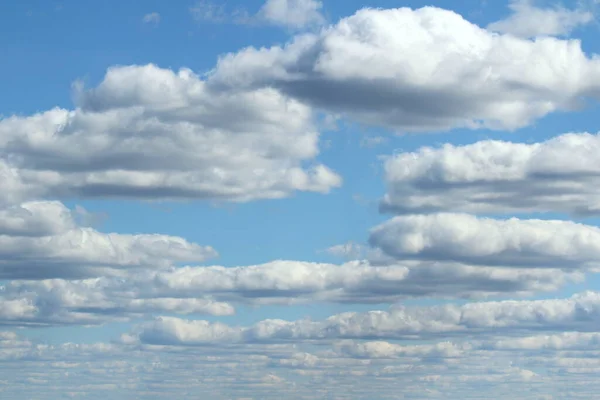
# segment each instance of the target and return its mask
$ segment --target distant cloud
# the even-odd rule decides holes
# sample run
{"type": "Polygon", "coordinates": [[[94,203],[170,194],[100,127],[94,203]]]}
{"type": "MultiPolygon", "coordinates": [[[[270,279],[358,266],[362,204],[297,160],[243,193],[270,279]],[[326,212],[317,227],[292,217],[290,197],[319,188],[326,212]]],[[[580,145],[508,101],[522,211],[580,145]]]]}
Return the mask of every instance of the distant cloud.
{"type": "Polygon", "coordinates": [[[308,0],[267,0],[258,13],[257,16],[272,24],[295,29],[301,29],[309,26],[320,25],[324,23],[325,19],[321,13],[322,5],[322,1],[308,0]]]}
{"type": "Polygon", "coordinates": [[[202,0],[197,2],[194,6],[189,9],[193,17],[198,21],[221,22],[225,22],[228,18],[228,14],[223,4],[216,4],[206,0],[202,0]]]}
{"type": "Polygon", "coordinates": [[[152,12],[145,15],[144,14],[143,21],[144,23],[153,24],[157,24],[160,22],[161,18],[160,14],[156,12],[152,12]]]}
{"type": "Polygon", "coordinates": [[[321,13],[322,2],[313,0],[267,0],[255,15],[244,8],[236,8],[232,10],[228,10],[224,4],[215,3],[208,0],[201,0],[189,9],[195,20],[202,22],[239,24],[248,25],[273,25],[285,27],[297,30],[313,26],[317,26],[324,23],[325,19],[321,13]]]}
{"type": "Polygon", "coordinates": [[[513,13],[507,18],[488,25],[488,29],[504,33],[508,33],[522,37],[551,36],[565,36],[579,26],[589,23],[594,19],[593,15],[590,11],[583,9],[569,9],[559,6],[551,8],[537,8],[532,0],[511,0],[509,7],[513,13]]]}

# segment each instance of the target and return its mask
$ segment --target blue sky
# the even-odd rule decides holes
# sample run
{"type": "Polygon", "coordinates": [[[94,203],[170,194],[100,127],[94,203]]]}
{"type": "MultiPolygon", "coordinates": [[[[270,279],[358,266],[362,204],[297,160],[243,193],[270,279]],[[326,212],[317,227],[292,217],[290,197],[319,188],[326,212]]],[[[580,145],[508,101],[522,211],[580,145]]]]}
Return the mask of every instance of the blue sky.
{"type": "Polygon", "coordinates": [[[0,369],[0,398],[130,398],[201,397],[210,393],[218,398],[308,398],[315,387],[321,399],[483,398],[494,392],[500,398],[555,399],[585,396],[598,387],[598,349],[600,218],[597,117],[600,71],[596,2],[490,1],[437,2],[277,0],[236,2],[26,1],[0,3],[0,195],[0,369]],[[518,386],[534,390],[514,397],[518,386]],[[80,388],[62,371],[79,378],[80,388]],[[577,394],[569,384],[584,385],[577,394]],[[128,376],[120,382],[110,375],[128,376]]]}

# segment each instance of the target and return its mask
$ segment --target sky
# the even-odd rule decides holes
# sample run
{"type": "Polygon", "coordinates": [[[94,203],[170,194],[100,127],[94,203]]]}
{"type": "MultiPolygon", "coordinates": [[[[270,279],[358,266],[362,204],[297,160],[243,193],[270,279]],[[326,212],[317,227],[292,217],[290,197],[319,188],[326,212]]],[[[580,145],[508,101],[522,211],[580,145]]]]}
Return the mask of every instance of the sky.
{"type": "Polygon", "coordinates": [[[589,399],[600,389],[600,137],[596,126],[600,85],[599,4],[593,0],[555,2],[542,0],[435,2],[301,0],[201,1],[24,1],[0,1],[0,349],[0,398],[5,399],[265,399],[589,399]]]}

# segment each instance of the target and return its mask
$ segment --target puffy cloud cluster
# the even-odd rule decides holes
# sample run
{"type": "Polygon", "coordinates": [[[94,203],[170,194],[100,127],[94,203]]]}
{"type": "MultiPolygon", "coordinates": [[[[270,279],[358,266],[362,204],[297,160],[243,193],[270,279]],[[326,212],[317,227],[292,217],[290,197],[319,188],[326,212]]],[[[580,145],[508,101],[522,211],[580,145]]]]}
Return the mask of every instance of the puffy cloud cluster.
{"type": "Polygon", "coordinates": [[[153,65],[110,68],[100,85],[88,91],[78,87],[78,108],[71,110],[57,108],[30,116],[13,116],[0,120],[0,173],[9,184],[0,194],[0,202],[10,202],[20,198],[43,197],[123,197],[143,199],[199,199],[245,201],[256,199],[284,197],[295,191],[327,192],[341,183],[341,178],[325,166],[314,161],[318,153],[318,132],[313,123],[313,114],[310,108],[269,88],[226,92],[210,90],[202,79],[186,68],[176,72],[153,65]]]}
{"type": "Polygon", "coordinates": [[[438,148],[424,147],[414,152],[405,152],[388,158],[385,163],[385,175],[388,191],[381,204],[382,210],[400,213],[418,213],[442,211],[458,211],[480,213],[560,212],[575,215],[590,215],[600,213],[600,170],[598,156],[600,149],[600,134],[571,133],[558,136],[542,142],[530,144],[492,140],[486,140],[463,146],[446,144],[438,148]]]}
{"type": "Polygon", "coordinates": [[[209,78],[209,85],[215,87],[273,87],[288,95],[329,112],[343,115],[360,122],[387,127],[399,131],[447,130],[455,127],[509,129],[522,127],[554,111],[571,109],[580,104],[581,97],[598,96],[598,78],[600,74],[600,61],[585,54],[578,40],[563,40],[551,37],[528,40],[505,34],[497,34],[473,24],[454,12],[433,7],[426,7],[414,10],[407,8],[385,9],[363,9],[316,34],[295,36],[287,45],[259,49],[251,47],[222,57],[209,78]]]}

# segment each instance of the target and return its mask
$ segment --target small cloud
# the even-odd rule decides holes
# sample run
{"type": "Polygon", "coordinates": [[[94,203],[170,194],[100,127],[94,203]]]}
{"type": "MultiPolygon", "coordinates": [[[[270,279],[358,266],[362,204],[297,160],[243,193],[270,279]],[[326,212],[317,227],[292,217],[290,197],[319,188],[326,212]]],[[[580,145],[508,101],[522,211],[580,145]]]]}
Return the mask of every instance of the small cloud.
{"type": "Polygon", "coordinates": [[[568,9],[561,6],[557,6],[552,8],[537,8],[532,0],[512,0],[508,6],[513,12],[508,18],[489,24],[487,28],[491,30],[503,33],[509,33],[521,37],[530,38],[540,36],[567,36],[575,29],[580,26],[585,25],[593,21],[594,17],[592,12],[581,8],[575,9],[568,9]]]}
{"type": "Polygon", "coordinates": [[[144,14],[143,21],[144,23],[151,24],[157,24],[160,22],[161,18],[160,14],[156,12],[152,12],[145,15],[144,14]]]}
{"type": "Polygon", "coordinates": [[[200,0],[194,6],[190,8],[190,12],[195,20],[200,22],[221,23],[227,23],[239,25],[273,25],[285,27],[297,30],[314,26],[320,26],[326,21],[321,12],[322,2],[314,0],[267,0],[257,13],[253,14],[244,8],[237,8],[233,10],[228,10],[224,4],[215,3],[208,0],[200,0]]]}
{"type": "Polygon", "coordinates": [[[356,243],[350,242],[346,242],[348,243],[333,246],[326,249],[326,252],[333,256],[345,259],[357,259],[361,258],[364,252],[364,247],[356,243]]]}
{"type": "Polygon", "coordinates": [[[389,140],[385,137],[381,136],[376,136],[374,137],[364,137],[361,141],[360,145],[363,147],[372,148],[385,143],[389,140]]]}
{"type": "Polygon", "coordinates": [[[321,13],[322,5],[322,1],[312,0],[267,0],[258,13],[257,16],[262,19],[271,24],[283,26],[294,29],[300,29],[312,26],[322,25],[326,20],[321,13]]]}
{"type": "Polygon", "coordinates": [[[190,11],[195,20],[205,22],[205,21],[212,22],[216,22],[220,23],[228,20],[228,15],[223,4],[216,4],[209,1],[202,0],[197,2],[194,6],[190,8],[190,11]]]}

